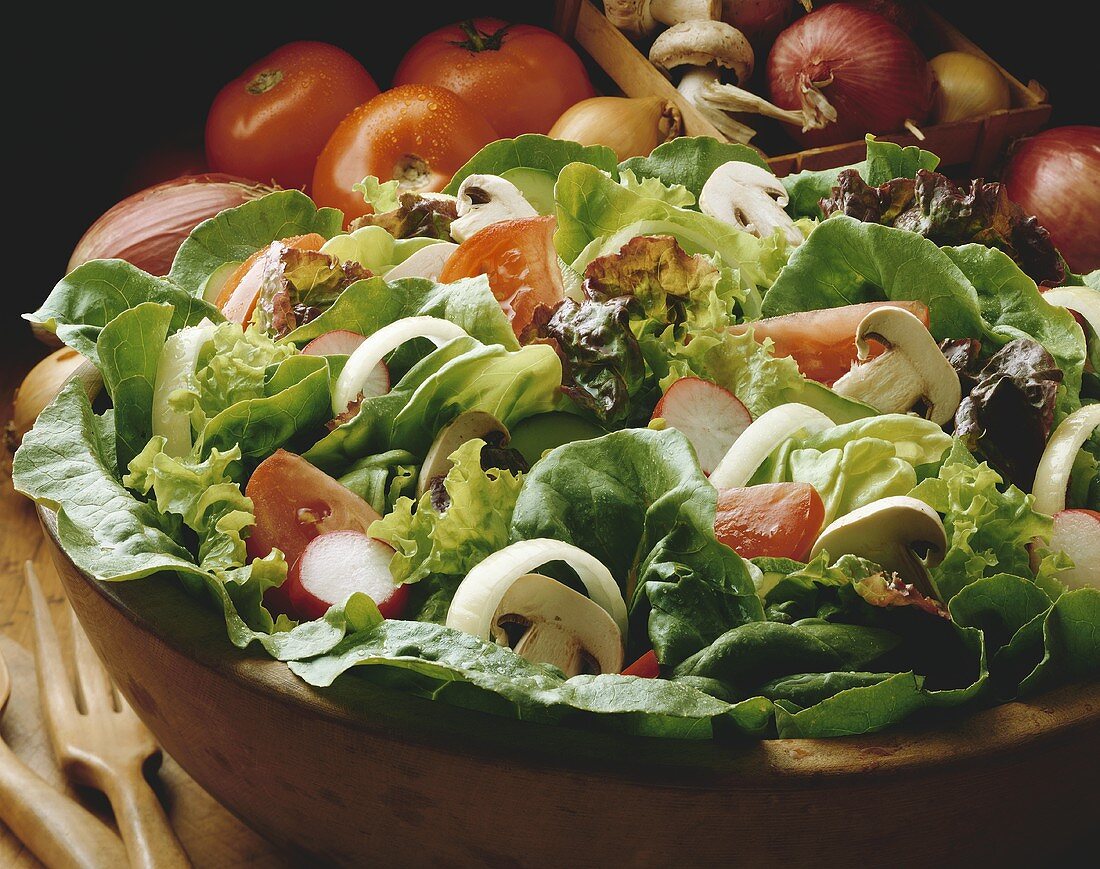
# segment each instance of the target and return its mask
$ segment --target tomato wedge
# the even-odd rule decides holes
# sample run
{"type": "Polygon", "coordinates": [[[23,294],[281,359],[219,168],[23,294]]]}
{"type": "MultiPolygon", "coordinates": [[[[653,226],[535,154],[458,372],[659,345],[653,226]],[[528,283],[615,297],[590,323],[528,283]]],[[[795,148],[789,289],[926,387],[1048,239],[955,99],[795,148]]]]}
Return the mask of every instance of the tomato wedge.
{"type": "Polygon", "coordinates": [[[324,245],[325,239],[316,232],[303,235],[289,237],[272,243],[254,253],[232,273],[219,293],[216,303],[228,320],[242,324],[246,324],[250,321],[260,293],[266,256],[270,254],[276,254],[283,249],[293,249],[317,251],[324,245]]]}
{"type": "MultiPolygon", "coordinates": [[[[341,530],[352,530],[366,533],[371,524],[380,517],[373,507],[337,481],[299,456],[279,449],[256,468],[246,486],[245,493],[253,502],[256,521],[246,542],[249,558],[262,558],[276,548],[282,551],[289,566],[295,564],[311,540],[323,533],[341,530]]],[[[268,589],[264,602],[276,612],[288,612],[289,604],[284,589],[268,589]]]]}
{"type": "Polygon", "coordinates": [[[803,483],[771,483],[748,487],[723,489],[719,493],[715,529],[717,538],[745,558],[764,557],[782,557],[804,562],[821,529],[825,514],[823,502],[813,486],[803,483]]]}
{"type": "Polygon", "coordinates": [[[622,671],[622,675],[629,675],[647,678],[659,678],[659,665],[655,651],[650,650],[622,671]]]}
{"type": "Polygon", "coordinates": [[[540,305],[555,306],[565,295],[553,240],[556,220],[553,216],[538,216],[498,222],[487,226],[465,241],[452,253],[439,277],[441,284],[483,274],[487,275],[492,292],[509,318],[514,332],[518,337],[530,322],[535,311],[540,305]]]}
{"type": "MultiPolygon", "coordinates": [[[[921,319],[927,328],[930,321],[928,307],[919,301],[891,301],[866,303],[819,310],[794,313],[731,327],[731,331],[739,334],[751,329],[756,340],[761,341],[769,337],[774,343],[774,356],[794,358],[803,375],[828,386],[848,372],[857,359],[854,339],[860,321],[873,309],[887,305],[903,308],[921,319]]],[[[881,353],[884,348],[872,342],[872,356],[881,353]]]]}

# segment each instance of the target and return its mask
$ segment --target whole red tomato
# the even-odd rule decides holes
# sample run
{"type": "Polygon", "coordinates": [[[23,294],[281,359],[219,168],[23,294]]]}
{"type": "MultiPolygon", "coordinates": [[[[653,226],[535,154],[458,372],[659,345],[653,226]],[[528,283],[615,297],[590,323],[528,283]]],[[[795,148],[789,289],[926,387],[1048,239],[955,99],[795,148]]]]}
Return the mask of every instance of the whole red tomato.
{"type": "Polygon", "coordinates": [[[594,96],[595,92],[579,57],[564,41],[552,32],[531,25],[509,24],[495,18],[482,18],[442,28],[420,39],[404,57],[395,74],[394,84],[424,83],[444,87],[458,94],[477,107],[502,137],[514,137],[523,133],[547,133],[564,110],[582,100],[594,96]]]}
{"type": "Polygon", "coordinates": [[[357,60],[338,47],[318,42],[294,42],[279,48],[251,66],[219,92],[208,115],[205,134],[207,160],[216,171],[240,175],[265,182],[272,180],[286,188],[303,187],[310,181],[316,159],[335,128],[349,111],[380,93],[376,83],[357,60]]]}
{"type": "Polygon", "coordinates": [[[341,209],[348,220],[370,212],[370,208],[352,187],[371,174],[383,181],[398,178],[402,191],[441,191],[456,171],[478,150],[498,137],[487,121],[465,101],[450,91],[426,85],[404,85],[380,94],[354,110],[339,124],[318,158],[313,176],[312,195],[317,204],[341,209]]]}

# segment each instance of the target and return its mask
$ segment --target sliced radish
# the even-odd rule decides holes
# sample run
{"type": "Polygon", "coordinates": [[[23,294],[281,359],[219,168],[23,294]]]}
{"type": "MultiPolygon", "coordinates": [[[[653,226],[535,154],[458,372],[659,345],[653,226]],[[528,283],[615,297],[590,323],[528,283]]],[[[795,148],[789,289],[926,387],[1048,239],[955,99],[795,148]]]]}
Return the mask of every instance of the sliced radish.
{"type": "Polygon", "coordinates": [[[1077,410],[1062,421],[1049,440],[1037,468],[1033,490],[1035,510],[1048,515],[1054,515],[1065,509],[1066,492],[1073,464],[1079,451],[1084,443],[1100,425],[1100,405],[1088,405],[1077,410]]]}
{"type": "Polygon", "coordinates": [[[350,355],[366,340],[364,335],[348,330],[335,330],[324,333],[306,344],[301,351],[304,355],[320,356],[337,355],[350,355]]]}
{"type": "Polygon", "coordinates": [[[661,418],[688,438],[695,450],[701,468],[705,474],[711,474],[737,439],[752,423],[751,416],[743,404],[730,392],[717,384],[695,377],[686,377],[673,382],[654,409],[653,419],[661,418]]]}
{"type": "Polygon", "coordinates": [[[424,316],[400,319],[380,329],[361,343],[348,359],[333,389],[332,408],[334,415],[338,417],[347,411],[350,404],[357,399],[361,392],[366,395],[366,388],[374,374],[375,367],[390,353],[406,342],[415,338],[427,338],[439,347],[453,340],[468,335],[462,328],[445,319],[424,316]]]}
{"type": "Polygon", "coordinates": [[[322,534],[310,541],[288,574],[285,585],[293,613],[301,619],[311,620],[323,617],[331,606],[342,604],[354,593],[361,592],[371,597],[385,618],[399,618],[408,600],[408,587],[394,583],[389,567],[394,550],[383,542],[356,531],[343,530],[322,534]]]}
{"type": "Polygon", "coordinates": [[[834,423],[826,415],[815,409],[799,403],[788,403],[771,409],[760,416],[738,438],[718,464],[708,480],[717,488],[722,489],[746,486],[753,475],[769,455],[784,441],[800,432],[813,433],[832,427],[834,423]]]}
{"type": "MultiPolygon", "coordinates": [[[[362,334],[347,330],[334,330],[323,334],[306,344],[301,354],[315,356],[344,355],[350,356],[366,339],[362,334]]],[[[364,399],[385,395],[389,390],[391,385],[388,367],[383,361],[379,361],[362,385],[362,394],[364,399]]]]}
{"type": "Polygon", "coordinates": [[[198,325],[183,328],[167,338],[160,353],[152,400],[152,433],[166,438],[165,451],[170,456],[184,456],[192,450],[192,438],[190,414],[176,411],[170,404],[171,397],[180,390],[186,388],[194,374],[200,353],[204,345],[213,338],[215,326],[209,319],[203,319],[198,325]]]}
{"type": "Polygon", "coordinates": [[[1052,550],[1064,552],[1074,563],[1074,568],[1058,574],[1059,578],[1072,588],[1087,587],[1100,588],[1100,512],[1087,509],[1062,510],[1054,516],[1053,532],[1050,544],[1052,550]]]}

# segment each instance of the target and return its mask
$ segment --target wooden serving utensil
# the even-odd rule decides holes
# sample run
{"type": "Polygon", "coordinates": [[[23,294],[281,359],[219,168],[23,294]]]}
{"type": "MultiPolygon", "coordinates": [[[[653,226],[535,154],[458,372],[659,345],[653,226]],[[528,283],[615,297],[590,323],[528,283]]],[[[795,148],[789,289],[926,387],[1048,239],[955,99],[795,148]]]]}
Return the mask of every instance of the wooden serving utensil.
{"type": "Polygon", "coordinates": [[[133,869],[182,869],[191,865],[154,791],[144,776],[144,764],[161,753],[151,733],[116,690],[74,613],[72,627],[77,688],[75,699],[65,672],[60,644],[32,563],[28,561],[24,567],[34,613],[37,671],[43,711],[54,752],[65,774],[73,781],[102,791],[111,803],[133,869]]]}
{"type": "MultiPolygon", "coordinates": [[[[25,765],[0,738],[0,818],[28,848],[48,867],[71,867],[75,869],[98,869],[105,866],[126,866],[126,852],[120,839],[97,818],[77,803],[56,790],[25,765]]],[[[0,653],[0,718],[11,694],[11,679],[2,653],[0,653]]]]}

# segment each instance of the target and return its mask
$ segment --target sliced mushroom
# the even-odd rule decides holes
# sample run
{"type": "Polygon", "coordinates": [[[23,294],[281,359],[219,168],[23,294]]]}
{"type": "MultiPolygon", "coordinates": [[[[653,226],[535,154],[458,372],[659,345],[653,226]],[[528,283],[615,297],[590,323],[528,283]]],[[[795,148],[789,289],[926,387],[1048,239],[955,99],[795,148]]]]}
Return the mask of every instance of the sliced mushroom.
{"type": "Polygon", "coordinates": [[[446,626],[489,640],[493,621],[503,596],[517,579],[550,562],[561,561],[570,567],[582,582],[590,600],[607,613],[625,639],[628,629],[628,615],[622,593],[610,571],[594,556],[572,544],[548,538],[538,538],[514,543],[490,555],[474,567],[461,582],[448,609],[446,626]]]}
{"type": "Polygon", "coordinates": [[[925,417],[942,426],[952,418],[961,400],[961,387],[958,375],[941,351],[937,343],[920,319],[905,309],[883,305],[869,312],[859,324],[856,336],[858,363],[834,384],[833,389],[839,394],[865,403],[884,413],[909,411],[922,404],[925,417]],[[887,347],[885,353],[868,361],[870,337],[887,347]]]}
{"type": "Polygon", "coordinates": [[[762,167],[743,161],[731,161],[720,166],[713,171],[701,190],[699,203],[702,212],[761,238],[768,238],[777,231],[782,232],[787,242],[793,246],[800,245],[805,238],[784,209],[789,200],[786,189],[776,177],[762,167]]]}
{"type": "Polygon", "coordinates": [[[717,19],[721,17],[722,0],[604,0],[605,15],[613,25],[632,38],[638,39],[654,34],[661,24],[670,25],[697,19],[717,19]]]}
{"type": "Polygon", "coordinates": [[[723,70],[729,71],[738,84],[745,82],[752,74],[755,60],[751,46],[741,31],[721,21],[707,20],[691,20],[673,26],[659,35],[652,45],[649,54],[650,61],[659,69],[666,73],[687,66],[678,88],[681,94],[699,110],[702,115],[730,140],[746,142],[755,134],[753,130],[707,104],[703,97],[705,88],[712,83],[720,81],[723,70]]]}
{"type": "Polygon", "coordinates": [[[457,245],[449,242],[439,242],[424,246],[385,273],[384,280],[390,281],[402,278],[410,278],[415,277],[436,280],[439,276],[453,252],[457,249],[457,245]]]}
{"type": "Polygon", "coordinates": [[[493,616],[491,627],[492,639],[500,645],[509,646],[520,656],[532,662],[554,664],[569,677],[580,674],[619,673],[623,664],[623,644],[621,632],[611,616],[590,599],[554,579],[536,574],[525,574],[514,581],[501,599],[493,616]]]}
{"type": "Polygon", "coordinates": [[[450,456],[462,445],[476,438],[487,440],[491,437],[502,445],[506,444],[510,438],[508,430],[497,418],[483,411],[469,411],[461,414],[448,425],[441,429],[428,451],[422,464],[417,484],[417,497],[423,495],[431,486],[434,479],[445,477],[452,466],[450,456]]]}
{"type": "Polygon", "coordinates": [[[457,218],[450,225],[450,234],[457,241],[461,243],[491,224],[506,220],[537,216],[537,211],[531,206],[517,187],[502,177],[491,175],[469,175],[460,185],[457,196],[457,218]]]}
{"type": "Polygon", "coordinates": [[[927,570],[942,561],[947,549],[946,532],[938,513],[922,501],[908,496],[896,496],[881,499],[859,508],[835,520],[822,531],[811,550],[810,559],[825,550],[833,561],[846,554],[855,555],[876,563],[886,570],[898,574],[903,581],[913,585],[925,596],[941,599],[927,570]],[[925,553],[922,559],[917,548],[925,553]]]}

